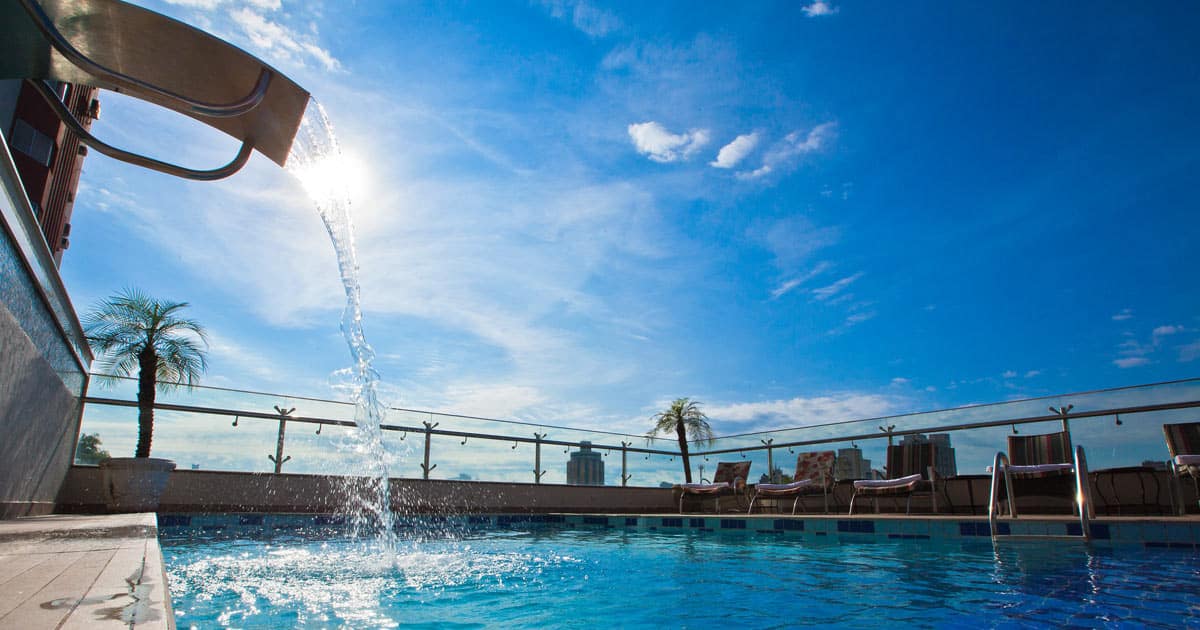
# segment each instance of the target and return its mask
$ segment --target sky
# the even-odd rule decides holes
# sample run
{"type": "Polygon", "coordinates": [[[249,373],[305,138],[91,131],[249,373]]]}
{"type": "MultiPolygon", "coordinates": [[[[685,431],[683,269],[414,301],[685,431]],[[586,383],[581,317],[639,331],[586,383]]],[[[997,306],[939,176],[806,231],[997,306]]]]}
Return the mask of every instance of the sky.
{"type": "MultiPolygon", "coordinates": [[[[680,396],[701,400],[717,435],[1195,377],[1200,369],[1200,227],[1196,187],[1200,163],[1200,8],[1197,4],[892,2],[614,3],[562,0],[469,3],[175,0],[137,3],[196,26],[255,54],[308,90],[326,108],[355,171],[354,211],[366,336],[376,351],[382,398],[392,406],[642,434],[651,427],[649,416],[680,396]]],[[[61,273],[79,312],[127,286],[183,302],[210,333],[208,385],[342,400],[349,356],[338,327],[344,300],[333,250],[313,206],[294,178],[258,154],[242,172],[218,183],[185,181],[92,155],[86,160],[61,273]]],[[[109,143],[202,169],[225,163],[237,142],[187,118],[106,91],[93,133],[109,143]]]]}

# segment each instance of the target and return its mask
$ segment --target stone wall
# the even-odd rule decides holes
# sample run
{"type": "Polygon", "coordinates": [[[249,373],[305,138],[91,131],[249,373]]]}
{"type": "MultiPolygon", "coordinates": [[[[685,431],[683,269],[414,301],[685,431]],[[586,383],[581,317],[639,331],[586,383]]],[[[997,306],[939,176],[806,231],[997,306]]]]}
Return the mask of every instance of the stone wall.
{"type": "Polygon", "coordinates": [[[64,381],[26,334],[6,305],[0,302],[0,519],[52,513],[56,495],[72,461],[81,412],[81,400],[78,393],[70,391],[64,381]]]}
{"type": "MultiPolygon", "coordinates": [[[[392,508],[397,511],[423,513],[548,512],[603,513],[621,512],[642,513],[672,512],[678,509],[670,489],[597,486],[579,486],[443,480],[393,479],[391,483],[392,508]]],[[[344,483],[362,481],[354,478],[315,475],[176,470],[172,474],[159,506],[162,512],[284,512],[323,513],[336,512],[344,508],[344,483]]],[[[59,510],[63,512],[94,513],[105,511],[99,468],[89,466],[73,466],[59,496],[59,510]]]]}
{"type": "MultiPolygon", "coordinates": [[[[439,480],[392,479],[392,509],[411,513],[552,513],[673,513],[679,510],[678,497],[671,489],[439,480]]],[[[344,482],[351,478],[314,475],[175,470],[166,489],[159,511],[182,513],[214,512],[329,513],[344,509],[344,482]]],[[[1166,472],[1141,469],[1094,471],[1091,491],[1097,515],[1162,515],[1175,513],[1171,493],[1178,492],[1187,511],[1197,512],[1195,491],[1190,481],[1177,488],[1166,472]]],[[[949,479],[939,493],[938,514],[986,515],[990,488],[987,476],[967,476],[949,479]]],[[[105,511],[99,469],[91,466],[76,466],[71,469],[58,500],[60,512],[96,513],[105,511]]],[[[1027,513],[1071,514],[1072,504],[1067,496],[1018,495],[1020,510],[1027,513]]],[[[853,491],[852,482],[839,482],[829,498],[829,513],[846,513],[853,491]]],[[[805,497],[797,513],[822,514],[825,500],[819,495],[805,497]]],[[[713,499],[687,498],[685,510],[712,512],[713,499]]],[[[792,499],[756,506],[755,512],[790,512],[792,499]]],[[[884,498],[878,502],[881,512],[904,511],[906,501],[884,498]]],[[[913,499],[912,512],[926,514],[932,512],[928,494],[913,499]]],[[[746,509],[746,502],[726,497],[721,502],[723,511],[746,509]]],[[[875,512],[871,499],[856,502],[856,515],[875,512]]]]}

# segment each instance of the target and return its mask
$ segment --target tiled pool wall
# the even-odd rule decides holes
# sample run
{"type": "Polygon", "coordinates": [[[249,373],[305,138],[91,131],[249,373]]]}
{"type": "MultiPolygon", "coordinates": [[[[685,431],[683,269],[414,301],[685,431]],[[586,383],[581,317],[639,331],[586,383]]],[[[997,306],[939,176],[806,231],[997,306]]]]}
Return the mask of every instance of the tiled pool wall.
{"type": "MultiPolygon", "coordinates": [[[[775,517],[741,517],[734,515],[599,515],[563,514],[483,514],[398,517],[394,528],[399,534],[414,536],[484,530],[553,530],[557,529],[732,533],[747,535],[824,538],[849,541],[958,539],[975,540],[991,538],[991,529],[986,518],[901,518],[775,517]]],[[[159,533],[169,538],[219,536],[255,536],[350,531],[352,519],[342,515],[277,514],[159,514],[159,533]]],[[[1089,524],[1092,542],[1178,548],[1200,550],[1200,521],[1095,519],[1089,524]]],[[[997,535],[1018,537],[1081,536],[1080,522],[1061,519],[1047,520],[1034,517],[998,521],[997,535]]]]}

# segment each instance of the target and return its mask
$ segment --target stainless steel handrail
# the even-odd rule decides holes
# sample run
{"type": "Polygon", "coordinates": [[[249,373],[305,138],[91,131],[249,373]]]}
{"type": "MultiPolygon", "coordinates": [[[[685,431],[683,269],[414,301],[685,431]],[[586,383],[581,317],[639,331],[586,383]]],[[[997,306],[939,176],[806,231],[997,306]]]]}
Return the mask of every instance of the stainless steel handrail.
{"type": "Polygon", "coordinates": [[[999,510],[999,485],[1001,470],[1005,479],[1008,498],[1009,513],[1012,518],[1017,518],[1015,501],[1013,495],[1011,476],[1009,470],[1009,460],[1005,452],[1001,451],[995,455],[992,468],[991,487],[988,510],[989,530],[993,539],[997,537],[997,521],[999,510]]]}
{"type": "MultiPolygon", "coordinates": [[[[1061,420],[1061,414],[1046,415],[958,424],[933,426],[887,432],[875,432],[772,444],[774,449],[853,441],[863,441],[910,435],[926,434],[932,432],[946,432],[1036,423],[1061,420]]],[[[1135,406],[1078,412],[1069,415],[1073,419],[1143,413],[1181,409],[1200,408],[1200,400],[1135,406]]],[[[712,450],[690,450],[690,455],[703,456],[765,450],[765,447],[749,445],[712,450]]]]}
{"type": "Polygon", "coordinates": [[[1079,510],[1081,533],[1085,540],[1090,540],[1090,518],[1094,517],[1094,508],[1091,500],[1088,469],[1083,447],[1077,444],[1074,454],[1074,467],[1076,486],[1076,503],[1079,510]]]}
{"type": "Polygon", "coordinates": [[[209,170],[198,170],[172,164],[159,160],[113,147],[96,138],[79,123],[59,99],[56,93],[43,81],[34,79],[28,82],[51,107],[60,120],[88,146],[111,158],[174,176],[201,181],[213,181],[228,177],[238,172],[247,162],[254,149],[254,140],[248,137],[244,139],[239,151],[232,161],[223,166],[209,170]]]}
{"type": "Polygon", "coordinates": [[[77,49],[58,31],[53,21],[35,0],[19,0],[27,13],[51,45],[71,63],[88,74],[111,83],[150,93],[156,96],[184,104],[189,112],[196,115],[216,118],[235,117],[251,111],[263,101],[274,73],[266,67],[262,68],[255,85],[245,97],[230,103],[205,103],[159,87],[103,66],[85,55],[77,49]]]}

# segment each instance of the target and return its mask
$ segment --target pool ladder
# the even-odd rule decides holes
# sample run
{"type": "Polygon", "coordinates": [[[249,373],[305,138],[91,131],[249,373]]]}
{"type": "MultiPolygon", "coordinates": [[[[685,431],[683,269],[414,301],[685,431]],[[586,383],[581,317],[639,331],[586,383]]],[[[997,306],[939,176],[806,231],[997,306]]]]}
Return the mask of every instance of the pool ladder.
{"type": "Polygon", "coordinates": [[[999,483],[1002,473],[1005,483],[1009,515],[1013,520],[1018,517],[1008,457],[1004,451],[997,452],[992,468],[991,487],[988,511],[989,529],[993,541],[1003,538],[1014,539],[1064,539],[1090,541],[1091,537],[1090,526],[1090,519],[1094,517],[1094,508],[1092,504],[1088,482],[1088,470],[1083,447],[1076,445],[1074,452],[1073,470],[1076,488],[1075,503],[1078,512],[1081,535],[999,535],[997,526],[1000,509],[999,483]]]}

